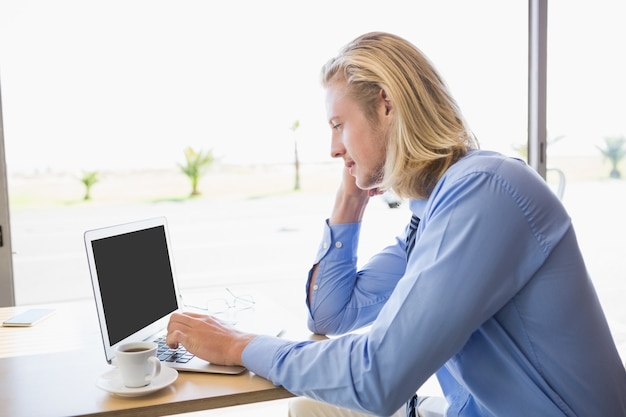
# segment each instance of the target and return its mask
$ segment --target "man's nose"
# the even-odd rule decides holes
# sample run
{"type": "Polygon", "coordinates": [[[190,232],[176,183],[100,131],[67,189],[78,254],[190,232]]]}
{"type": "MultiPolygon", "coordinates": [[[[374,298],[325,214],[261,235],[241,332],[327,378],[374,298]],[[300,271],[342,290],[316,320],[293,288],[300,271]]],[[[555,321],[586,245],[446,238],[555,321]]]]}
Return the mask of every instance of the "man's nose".
{"type": "Polygon", "coordinates": [[[330,154],[332,158],[338,158],[342,157],[345,153],[346,151],[342,141],[338,138],[336,138],[334,134],[331,140],[331,150],[330,154]]]}

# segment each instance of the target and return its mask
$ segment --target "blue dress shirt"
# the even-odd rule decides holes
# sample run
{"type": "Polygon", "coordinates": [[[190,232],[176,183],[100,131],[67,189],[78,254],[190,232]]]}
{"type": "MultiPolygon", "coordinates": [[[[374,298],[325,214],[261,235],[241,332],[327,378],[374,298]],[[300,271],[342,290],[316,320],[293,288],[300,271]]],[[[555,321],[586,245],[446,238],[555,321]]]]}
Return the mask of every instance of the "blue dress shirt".
{"type": "Polygon", "coordinates": [[[435,372],[449,404],[448,416],[596,416],[611,417],[626,416],[626,374],[584,263],[570,219],[560,201],[537,174],[522,161],[486,151],[472,151],[446,171],[427,200],[410,200],[410,210],[421,219],[412,256],[406,261],[404,233],[357,271],[356,260],[360,223],[327,225],[316,261],[319,265],[310,307],[309,328],[319,334],[342,334],[370,324],[370,330],[321,341],[294,342],[267,336],[256,337],[243,352],[245,367],[295,394],[378,415],[389,415],[398,409],[435,372]]]}

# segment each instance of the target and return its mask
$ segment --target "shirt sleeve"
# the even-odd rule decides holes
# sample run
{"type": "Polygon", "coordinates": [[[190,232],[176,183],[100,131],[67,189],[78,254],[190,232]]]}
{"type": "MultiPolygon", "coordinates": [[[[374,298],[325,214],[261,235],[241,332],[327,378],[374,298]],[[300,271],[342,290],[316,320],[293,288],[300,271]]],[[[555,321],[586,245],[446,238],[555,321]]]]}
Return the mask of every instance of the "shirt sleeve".
{"type": "MultiPolygon", "coordinates": [[[[330,225],[325,221],[323,237],[315,262],[317,266],[317,275],[311,298],[308,302],[309,311],[308,326],[312,332],[322,334],[341,334],[368,325],[373,322],[404,272],[406,263],[403,239],[397,238],[395,242],[370,259],[361,269],[357,271],[357,254],[361,223],[338,224],[330,225]]],[[[313,269],[310,270],[306,288],[308,292],[313,269]]]]}

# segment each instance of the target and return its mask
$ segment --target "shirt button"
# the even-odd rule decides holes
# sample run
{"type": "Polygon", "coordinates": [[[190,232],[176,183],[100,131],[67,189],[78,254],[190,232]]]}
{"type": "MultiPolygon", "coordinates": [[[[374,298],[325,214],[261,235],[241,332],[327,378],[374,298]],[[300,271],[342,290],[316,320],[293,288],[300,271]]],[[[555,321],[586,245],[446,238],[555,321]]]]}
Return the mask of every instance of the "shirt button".
{"type": "Polygon", "coordinates": [[[339,241],[335,243],[335,247],[337,248],[341,248],[343,246],[342,243],[343,242],[339,242],[339,241]]]}
{"type": "Polygon", "coordinates": [[[318,289],[318,285],[314,285],[313,288],[313,290],[317,290],[318,289]]]}

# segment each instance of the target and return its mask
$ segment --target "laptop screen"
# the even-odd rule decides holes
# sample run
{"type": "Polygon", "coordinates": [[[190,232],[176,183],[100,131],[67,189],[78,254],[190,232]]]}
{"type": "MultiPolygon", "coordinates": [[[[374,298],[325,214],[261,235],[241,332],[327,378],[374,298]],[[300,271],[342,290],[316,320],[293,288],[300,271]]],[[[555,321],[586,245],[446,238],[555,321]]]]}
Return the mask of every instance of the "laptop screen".
{"type": "Polygon", "coordinates": [[[172,269],[164,225],[153,227],[91,241],[106,324],[110,344],[113,345],[178,309],[172,269]]]}

